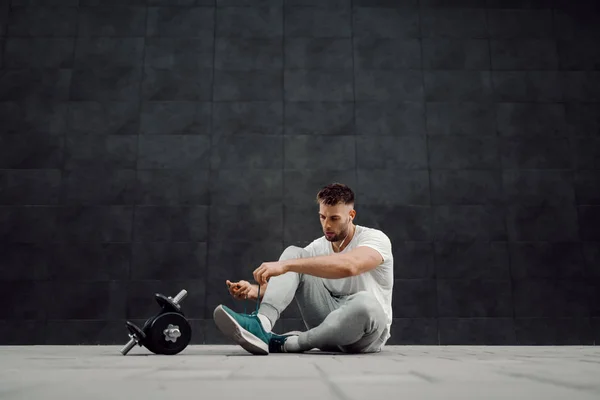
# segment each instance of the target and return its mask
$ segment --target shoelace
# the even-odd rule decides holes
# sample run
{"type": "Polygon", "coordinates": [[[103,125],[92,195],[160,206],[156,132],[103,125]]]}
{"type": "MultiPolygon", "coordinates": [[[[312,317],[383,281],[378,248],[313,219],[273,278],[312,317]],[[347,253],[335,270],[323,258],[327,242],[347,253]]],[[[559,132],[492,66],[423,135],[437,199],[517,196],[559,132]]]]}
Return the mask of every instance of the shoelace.
{"type": "Polygon", "coordinates": [[[258,292],[256,304],[256,310],[250,314],[247,314],[246,307],[247,302],[244,302],[244,314],[253,316],[254,315],[258,315],[258,313],[260,302],[260,285],[258,285],[258,292]]]}

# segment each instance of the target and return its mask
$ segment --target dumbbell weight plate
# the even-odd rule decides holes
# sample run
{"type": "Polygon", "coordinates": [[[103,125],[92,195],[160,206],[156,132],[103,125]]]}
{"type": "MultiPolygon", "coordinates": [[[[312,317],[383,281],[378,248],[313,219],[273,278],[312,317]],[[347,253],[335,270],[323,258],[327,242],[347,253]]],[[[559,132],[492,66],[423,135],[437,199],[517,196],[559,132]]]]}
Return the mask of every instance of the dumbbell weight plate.
{"type": "Polygon", "coordinates": [[[191,339],[191,327],[188,321],[180,313],[172,312],[167,312],[156,317],[152,322],[147,331],[146,347],[151,351],[156,354],[173,355],[179,353],[187,347],[191,339]]]}
{"type": "Polygon", "coordinates": [[[180,306],[174,303],[173,300],[159,293],[155,293],[155,298],[158,303],[165,311],[169,312],[173,312],[183,314],[183,313],[180,306]]]}

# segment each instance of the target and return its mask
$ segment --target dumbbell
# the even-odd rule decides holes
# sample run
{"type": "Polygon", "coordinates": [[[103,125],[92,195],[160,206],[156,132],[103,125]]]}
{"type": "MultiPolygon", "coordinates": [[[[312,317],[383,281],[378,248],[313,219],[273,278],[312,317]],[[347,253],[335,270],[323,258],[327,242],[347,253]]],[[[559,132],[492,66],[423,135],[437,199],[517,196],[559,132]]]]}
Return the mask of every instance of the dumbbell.
{"type": "Polygon", "coordinates": [[[158,314],[153,317],[149,318],[141,328],[129,321],[126,321],[126,326],[129,331],[130,340],[121,350],[121,354],[125,355],[136,345],[143,346],[155,354],[170,355],[177,354],[187,347],[191,339],[191,327],[189,323],[182,312],[180,303],[187,296],[187,292],[184,288],[175,298],[167,297],[159,293],[155,293],[155,298],[161,308],[158,314]]]}

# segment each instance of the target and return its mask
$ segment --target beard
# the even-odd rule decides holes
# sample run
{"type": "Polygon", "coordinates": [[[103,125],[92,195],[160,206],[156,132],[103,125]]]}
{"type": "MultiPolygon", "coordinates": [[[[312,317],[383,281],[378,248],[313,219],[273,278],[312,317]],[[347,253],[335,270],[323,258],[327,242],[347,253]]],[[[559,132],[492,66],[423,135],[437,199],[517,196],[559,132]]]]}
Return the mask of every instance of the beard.
{"type": "Polygon", "coordinates": [[[344,228],[340,233],[333,236],[332,237],[328,237],[324,230],[324,235],[326,239],[330,242],[338,242],[343,240],[348,236],[349,232],[349,226],[350,222],[348,222],[344,228]]]}

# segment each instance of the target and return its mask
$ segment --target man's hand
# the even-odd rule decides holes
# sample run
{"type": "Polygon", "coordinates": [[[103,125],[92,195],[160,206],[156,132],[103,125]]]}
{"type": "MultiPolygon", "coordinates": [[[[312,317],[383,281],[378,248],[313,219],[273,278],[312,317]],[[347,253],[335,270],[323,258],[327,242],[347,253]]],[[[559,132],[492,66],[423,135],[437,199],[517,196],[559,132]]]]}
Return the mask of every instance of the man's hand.
{"type": "Polygon", "coordinates": [[[279,276],[289,271],[286,263],[280,261],[275,262],[265,262],[253,272],[254,280],[260,285],[266,284],[268,280],[272,277],[279,276]]]}
{"type": "MultiPolygon", "coordinates": [[[[228,280],[226,282],[229,292],[235,299],[239,300],[243,300],[247,299],[251,297],[253,291],[253,287],[248,281],[242,280],[238,282],[232,282],[228,280]]],[[[256,297],[256,294],[253,296],[256,297]]]]}

